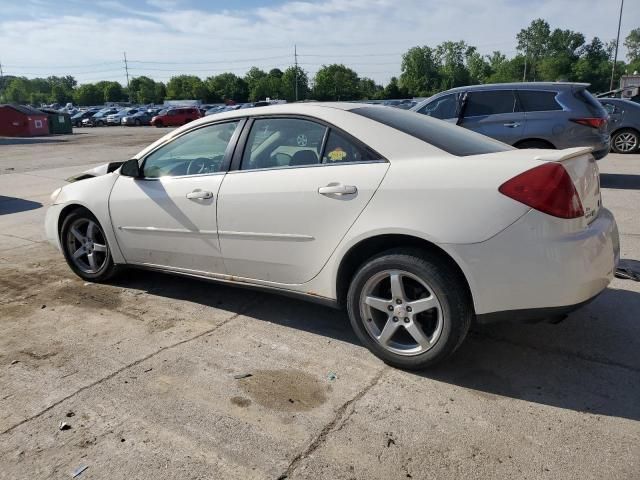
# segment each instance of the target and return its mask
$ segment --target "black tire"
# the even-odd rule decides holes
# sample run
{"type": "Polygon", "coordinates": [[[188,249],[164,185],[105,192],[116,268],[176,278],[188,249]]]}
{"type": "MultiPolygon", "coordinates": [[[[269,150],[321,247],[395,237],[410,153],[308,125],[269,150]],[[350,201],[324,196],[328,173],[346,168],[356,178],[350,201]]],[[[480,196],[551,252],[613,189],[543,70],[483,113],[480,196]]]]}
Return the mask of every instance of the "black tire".
{"type": "Polygon", "coordinates": [[[102,127],[106,124],[102,121],[98,121],[96,125],[100,127],[102,127]]]}
{"type": "Polygon", "coordinates": [[[611,149],[614,153],[623,154],[630,154],[638,152],[640,148],[640,133],[634,129],[628,128],[617,130],[611,137],[611,149]]]}
{"type": "MultiPolygon", "coordinates": [[[[352,326],[358,337],[367,348],[386,363],[395,367],[411,370],[425,369],[434,365],[451,355],[460,345],[467,335],[474,313],[471,299],[464,279],[460,278],[460,273],[446,261],[438,257],[428,257],[421,250],[407,249],[396,249],[385,252],[372,258],[363,264],[352,279],[347,297],[347,309],[352,326]],[[370,333],[363,322],[372,320],[362,318],[360,298],[363,294],[363,290],[370,280],[389,270],[397,270],[406,272],[428,283],[432,294],[439,301],[440,309],[436,314],[441,320],[439,335],[427,350],[417,354],[403,355],[388,350],[370,333]]],[[[393,313],[387,313],[389,322],[393,313]]]]}
{"type": "Polygon", "coordinates": [[[162,128],[164,126],[162,121],[156,121],[154,125],[157,128],[162,128]]]}
{"type": "Polygon", "coordinates": [[[69,213],[64,219],[62,225],[60,233],[60,243],[66,261],[75,274],[84,280],[98,283],[107,281],[115,275],[118,270],[118,266],[114,264],[107,238],[102,227],[94,215],[84,208],[79,208],[69,213]],[[84,220],[94,222],[99,229],[99,233],[106,248],[104,259],[99,269],[93,273],[85,271],[78,266],[72,258],[71,246],[68,240],[70,234],[69,229],[78,222],[82,222],[84,220]]]}
{"type": "Polygon", "coordinates": [[[553,145],[548,142],[541,140],[526,140],[517,144],[516,147],[519,149],[556,149],[553,145]]]}

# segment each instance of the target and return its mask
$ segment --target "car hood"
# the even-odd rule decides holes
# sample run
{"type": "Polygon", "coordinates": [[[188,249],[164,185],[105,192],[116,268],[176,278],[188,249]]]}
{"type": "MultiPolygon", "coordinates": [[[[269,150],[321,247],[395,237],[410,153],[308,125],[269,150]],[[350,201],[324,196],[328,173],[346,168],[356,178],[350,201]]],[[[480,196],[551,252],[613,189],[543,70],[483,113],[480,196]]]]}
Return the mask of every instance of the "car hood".
{"type": "Polygon", "coordinates": [[[72,176],[66,179],[66,181],[71,183],[108,174],[116,170],[122,165],[123,161],[116,162],[112,162],[101,165],[93,168],[72,176]]]}

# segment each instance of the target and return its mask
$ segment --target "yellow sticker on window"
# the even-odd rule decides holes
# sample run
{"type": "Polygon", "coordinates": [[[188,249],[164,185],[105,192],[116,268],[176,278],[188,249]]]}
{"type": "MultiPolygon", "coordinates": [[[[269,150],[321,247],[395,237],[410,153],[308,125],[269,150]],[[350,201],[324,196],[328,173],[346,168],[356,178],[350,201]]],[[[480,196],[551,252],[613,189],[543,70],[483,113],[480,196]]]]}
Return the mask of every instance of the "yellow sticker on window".
{"type": "Polygon", "coordinates": [[[330,161],[340,161],[344,160],[347,156],[347,152],[345,151],[340,147],[336,147],[335,149],[329,152],[327,156],[330,161]]]}

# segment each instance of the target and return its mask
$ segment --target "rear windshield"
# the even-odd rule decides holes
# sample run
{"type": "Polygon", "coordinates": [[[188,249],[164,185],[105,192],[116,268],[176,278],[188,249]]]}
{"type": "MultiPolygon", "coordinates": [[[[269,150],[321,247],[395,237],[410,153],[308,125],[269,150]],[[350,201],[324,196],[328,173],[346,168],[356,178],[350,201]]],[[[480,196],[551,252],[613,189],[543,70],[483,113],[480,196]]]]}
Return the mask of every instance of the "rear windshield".
{"type": "Polygon", "coordinates": [[[412,136],[456,156],[466,156],[500,152],[514,149],[514,147],[441,120],[437,120],[421,114],[391,107],[380,107],[366,106],[349,110],[351,112],[379,122],[412,136]]]}
{"type": "Polygon", "coordinates": [[[607,116],[606,110],[602,106],[596,99],[592,94],[585,89],[581,89],[574,92],[575,97],[581,100],[586,104],[589,111],[593,116],[602,117],[607,116]]]}

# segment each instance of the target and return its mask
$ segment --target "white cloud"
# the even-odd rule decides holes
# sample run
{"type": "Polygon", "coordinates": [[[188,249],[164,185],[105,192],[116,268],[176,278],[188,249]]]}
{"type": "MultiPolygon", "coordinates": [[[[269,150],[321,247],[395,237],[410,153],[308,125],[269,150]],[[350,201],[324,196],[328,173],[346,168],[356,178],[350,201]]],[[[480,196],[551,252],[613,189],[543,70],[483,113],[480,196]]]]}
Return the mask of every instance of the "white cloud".
{"type": "MultiPolygon", "coordinates": [[[[312,75],[321,64],[340,62],[351,66],[363,76],[369,76],[382,83],[399,73],[402,52],[414,45],[435,45],[445,40],[464,40],[486,53],[498,49],[512,56],[515,52],[515,34],[537,17],[545,18],[553,27],[567,28],[583,32],[588,37],[597,36],[606,41],[615,37],[617,25],[616,5],[600,0],[534,0],[527,2],[504,0],[460,0],[447,2],[442,0],[352,0],[292,1],[245,11],[235,10],[203,11],[165,0],[151,0],[131,6],[115,0],[104,0],[89,8],[82,2],[67,3],[59,12],[31,0],[20,10],[5,10],[0,22],[0,59],[7,74],[24,74],[28,76],[70,73],[81,81],[93,81],[103,78],[125,81],[121,52],[127,51],[132,75],[145,74],[164,81],[174,74],[193,73],[204,77],[224,71],[244,73],[252,64],[266,69],[274,67],[285,68],[293,62],[293,45],[297,44],[302,66],[312,75]],[[136,61],[173,62],[165,64],[141,63],[136,61]]],[[[622,39],[640,16],[640,2],[628,2],[623,20],[622,39]]]]}

